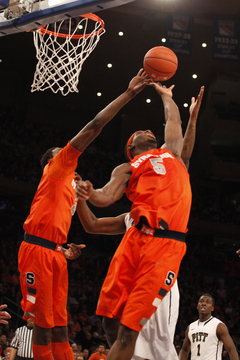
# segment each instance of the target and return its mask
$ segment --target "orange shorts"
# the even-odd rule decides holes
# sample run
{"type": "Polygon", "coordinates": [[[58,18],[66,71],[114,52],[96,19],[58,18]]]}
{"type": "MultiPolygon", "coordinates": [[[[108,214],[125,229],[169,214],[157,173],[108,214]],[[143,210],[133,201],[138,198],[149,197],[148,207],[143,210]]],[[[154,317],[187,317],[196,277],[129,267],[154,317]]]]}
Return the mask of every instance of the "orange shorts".
{"type": "Polygon", "coordinates": [[[119,318],[122,324],[134,330],[139,332],[160,304],[163,298],[171,288],[177,278],[181,261],[186,251],[186,246],[185,242],[170,239],[153,237],[143,234],[133,226],[127,232],[123,238],[112,260],[105,280],[102,287],[97,308],[97,314],[111,318],[119,318]]]}
{"type": "Polygon", "coordinates": [[[23,299],[22,299],[21,303],[24,314],[23,318],[26,319],[30,317],[39,326],[45,328],[52,328],[56,326],[67,326],[67,307],[68,285],[68,281],[67,262],[59,245],[55,251],[38,245],[28,243],[23,241],[20,247],[18,257],[20,276],[20,280],[23,299]]]}

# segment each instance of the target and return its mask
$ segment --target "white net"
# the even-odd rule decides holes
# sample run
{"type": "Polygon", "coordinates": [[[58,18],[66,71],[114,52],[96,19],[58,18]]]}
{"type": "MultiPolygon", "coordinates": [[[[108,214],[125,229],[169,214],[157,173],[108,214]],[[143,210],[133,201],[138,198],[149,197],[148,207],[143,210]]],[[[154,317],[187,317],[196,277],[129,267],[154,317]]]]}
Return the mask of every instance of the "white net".
{"type": "Polygon", "coordinates": [[[84,62],[95,48],[101,36],[105,31],[103,21],[97,16],[93,14],[87,14],[81,16],[77,19],[64,20],[60,22],[41,27],[33,33],[34,44],[36,49],[36,56],[38,61],[34,75],[33,83],[31,87],[31,92],[38,91],[43,91],[50,88],[56,94],[59,90],[65,96],[71,92],[79,92],[77,88],[80,73],[84,62]]]}

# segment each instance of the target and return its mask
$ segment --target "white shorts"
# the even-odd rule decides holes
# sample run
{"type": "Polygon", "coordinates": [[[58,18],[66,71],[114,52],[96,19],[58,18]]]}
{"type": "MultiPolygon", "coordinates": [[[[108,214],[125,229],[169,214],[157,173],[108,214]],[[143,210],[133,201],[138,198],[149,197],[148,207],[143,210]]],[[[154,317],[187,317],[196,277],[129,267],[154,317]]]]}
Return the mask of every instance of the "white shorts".
{"type": "Polygon", "coordinates": [[[154,314],[151,317],[139,333],[139,335],[136,342],[134,354],[131,360],[140,360],[144,359],[155,360],[178,360],[178,356],[173,343],[174,339],[175,331],[179,310],[179,292],[177,283],[177,279],[174,285],[164,298],[154,314]]]}

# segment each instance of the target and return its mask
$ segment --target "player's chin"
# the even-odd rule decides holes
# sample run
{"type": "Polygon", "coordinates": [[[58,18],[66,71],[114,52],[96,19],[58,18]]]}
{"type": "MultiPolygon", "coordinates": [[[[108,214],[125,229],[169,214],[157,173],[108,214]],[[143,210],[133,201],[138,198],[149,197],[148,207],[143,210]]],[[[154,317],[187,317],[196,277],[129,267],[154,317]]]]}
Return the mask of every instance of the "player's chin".
{"type": "Polygon", "coordinates": [[[157,146],[157,140],[154,138],[148,138],[148,143],[149,143],[155,146],[156,148],[157,146]]]}

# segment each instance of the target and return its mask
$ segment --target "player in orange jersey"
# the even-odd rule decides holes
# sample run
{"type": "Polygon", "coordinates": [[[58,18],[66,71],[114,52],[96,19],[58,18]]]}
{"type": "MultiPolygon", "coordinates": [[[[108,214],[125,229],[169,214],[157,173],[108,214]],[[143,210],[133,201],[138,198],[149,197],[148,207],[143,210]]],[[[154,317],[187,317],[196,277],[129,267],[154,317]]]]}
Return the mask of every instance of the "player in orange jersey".
{"type": "Polygon", "coordinates": [[[127,90],[104,109],[91,121],[62,149],[57,147],[49,149],[42,158],[43,175],[32,203],[30,213],[24,223],[25,237],[20,247],[18,256],[22,296],[22,306],[24,313],[24,318],[32,318],[35,323],[33,333],[33,349],[34,359],[52,360],[52,358],[59,360],[68,359],[73,360],[72,351],[67,340],[67,308],[68,282],[67,263],[66,258],[70,259],[76,258],[85,245],[70,244],[68,249],[63,249],[62,244],[66,243],[72,216],[76,210],[75,193],[76,182],[74,174],[79,156],[91,142],[95,139],[102,129],[116,114],[119,110],[144,88],[149,80],[147,74],[141,69],[137,75],[130,82],[127,90]]]}
{"type": "MultiPolygon", "coordinates": [[[[111,262],[108,273],[101,290],[96,314],[104,316],[103,323],[109,342],[112,346],[108,355],[108,360],[130,360],[133,356],[135,345],[139,332],[160,304],[163,298],[169,291],[175,282],[177,277],[181,261],[186,251],[185,237],[191,204],[191,190],[188,173],[181,156],[183,151],[183,140],[180,115],[178,108],[172,98],[172,90],[174,86],[167,88],[159,83],[151,82],[151,84],[162,98],[165,114],[165,144],[158,150],[156,139],[150,130],[138,131],[131,136],[127,144],[127,152],[130,162],[121,165],[113,170],[110,181],[101,189],[94,190],[91,183],[87,181],[81,184],[77,190],[78,196],[81,200],[90,200],[95,206],[107,206],[119,199],[125,193],[132,202],[131,215],[135,223],[126,233],[117,250],[111,262]]],[[[204,90],[202,86],[196,102],[192,98],[191,115],[197,118],[204,90]]]]}

